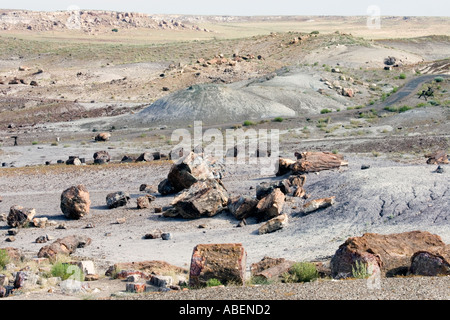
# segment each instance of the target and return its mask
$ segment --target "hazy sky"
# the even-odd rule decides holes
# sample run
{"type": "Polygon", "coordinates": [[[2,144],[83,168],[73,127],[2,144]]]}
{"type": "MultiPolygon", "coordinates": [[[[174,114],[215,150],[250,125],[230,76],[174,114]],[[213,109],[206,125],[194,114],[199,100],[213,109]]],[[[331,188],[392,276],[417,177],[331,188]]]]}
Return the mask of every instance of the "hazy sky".
{"type": "Polygon", "coordinates": [[[43,11],[54,11],[65,10],[71,6],[75,6],[84,9],[139,12],[154,14],[185,14],[208,15],[367,15],[367,8],[372,5],[379,6],[381,15],[414,16],[450,16],[450,0],[428,0],[424,1],[412,0],[348,0],[344,1],[328,0],[212,0],[123,0],[21,0],[0,0],[0,9],[23,9],[43,11]]]}

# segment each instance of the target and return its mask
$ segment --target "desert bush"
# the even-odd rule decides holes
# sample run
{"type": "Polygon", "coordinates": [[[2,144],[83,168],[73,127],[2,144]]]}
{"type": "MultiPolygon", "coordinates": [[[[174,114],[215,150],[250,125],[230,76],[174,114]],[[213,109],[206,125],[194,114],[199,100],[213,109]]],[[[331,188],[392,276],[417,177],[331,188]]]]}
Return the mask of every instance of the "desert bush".
{"type": "Polygon", "coordinates": [[[212,279],[208,279],[206,283],[207,287],[211,287],[218,286],[222,285],[222,284],[219,279],[214,278],[210,278],[212,279]]]}
{"type": "Polygon", "coordinates": [[[406,74],[402,73],[399,75],[399,79],[406,79],[406,74]]]}
{"type": "Polygon", "coordinates": [[[352,265],[352,276],[357,279],[366,279],[371,275],[368,269],[368,265],[362,262],[357,261],[356,260],[354,268],[352,265]]]}
{"type": "Polygon", "coordinates": [[[312,263],[308,262],[302,262],[298,263],[294,263],[287,273],[283,274],[284,282],[309,282],[314,280],[318,278],[319,276],[316,266],[312,263]]]}
{"type": "Polygon", "coordinates": [[[319,31],[315,30],[313,31],[309,34],[315,35],[319,34],[319,31]]]}
{"type": "Polygon", "coordinates": [[[285,120],[281,117],[277,117],[272,121],[277,122],[282,122],[285,120]]]}
{"type": "Polygon", "coordinates": [[[0,249],[0,270],[5,268],[5,267],[9,262],[9,256],[6,250],[4,249],[0,249]]]}
{"type": "Polygon", "coordinates": [[[443,82],[444,80],[444,78],[442,77],[437,77],[433,80],[435,80],[435,82],[443,82]]]}
{"type": "Polygon", "coordinates": [[[53,277],[59,277],[63,280],[71,279],[80,281],[84,281],[84,277],[85,277],[82,271],[78,266],[69,264],[67,263],[58,262],[53,265],[51,269],[51,273],[53,277]]]}
{"type": "Polygon", "coordinates": [[[249,120],[245,120],[247,121],[244,121],[243,125],[246,126],[251,126],[255,124],[255,123],[249,120]]]}
{"type": "Polygon", "coordinates": [[[322,109],[320,113],[322,114],[331,113],[332,111],[332,110],[325,108],[323,109],[322,109]]]}

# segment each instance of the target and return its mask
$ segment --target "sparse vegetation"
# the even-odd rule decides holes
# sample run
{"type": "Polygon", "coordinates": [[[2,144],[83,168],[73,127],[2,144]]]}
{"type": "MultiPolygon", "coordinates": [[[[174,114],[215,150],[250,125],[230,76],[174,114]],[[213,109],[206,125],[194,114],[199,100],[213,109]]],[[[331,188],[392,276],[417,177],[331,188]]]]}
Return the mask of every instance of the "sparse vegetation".
{"type": "Polygon", "coordinates": [[[59,277],[63,280],[71,279],[80,281],[84,281],[85,276],[82,271],[78,266],[66,263],[61,262],[57,262],[52,266],[51,271],[51,273],[53,277],[59,277]]]}
{"type": "Polygon", "coordinates": [[[220,286],[223,284],[219,280],[215,278],[210,278],[212,279],[208,279],[206,283],[207,287],[211,287],[220,286]]]}
{"type": "Polygon", "coordinates": [[[398,78],[403,80],[407,78],[406,74],[404,73],[402,73],[398,76],[400,77],[398,78]]]}
{"type": "Polygon", "coordinates": [[[300,262],[292,265],[288,272],[283,275],[284,282],[309,282],[314,280],[318,278],[319,276],[316,266],[312,263],[308,262],[300,262]]]}
{"type": "Polygon", "coordinates": [[[5,267],[9,262],[9,256],[6,250],[4,249],[0,249],[0,270],[4,269],[5,267]]]}
{"type": "Polygon", "coordinates": [[[331,113],[332,111],[332,110],[325,108],[326,109],[322,109],[320,113],[323,114],[331,113]]]}
{"type": "Polygon", "coordinates": [[[282,122],[285,120],[281,117],[276,117],[276,119],[275,117],[273,121],[276,122],[282,122]]]}
{"type": "Polygon", "coordinates": [[[243,125],[246,126],[251,126],[256,124],[252,121],[248,120],[247,120],[245,121],[244,121],[243,125]]]}
{"type": "Polygon", "coordinates": [[[369,272],[367,263],[361,262],[357,260],[355,263],[355,266],[352,267],[352,274],[353,278],[360,279],[366,279],[371,275],[369,272]]]}

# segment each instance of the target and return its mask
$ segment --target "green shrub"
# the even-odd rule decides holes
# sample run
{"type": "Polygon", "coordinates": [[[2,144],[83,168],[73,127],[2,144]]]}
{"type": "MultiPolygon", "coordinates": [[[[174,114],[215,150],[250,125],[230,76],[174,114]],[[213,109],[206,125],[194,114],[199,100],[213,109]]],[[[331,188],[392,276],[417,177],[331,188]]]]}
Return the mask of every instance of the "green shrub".
{"type": "Polygon", "coordinates": [[[37,141],[33,141],[32,144],[33,145],[37,145],[39,143],[37,141]]]}
{"type": "Polygon", "coordinates": [[[313,31],[309,34],[314,35],[320,34],[319,33],[319,31],[315,30],[316,31],[313,31]]]}
{"type": "Polygon", "coordinates": [[[406,79],[406,74],[402,73],[399,75],[399,79],[406,79]]]}
{"type": "Polygon", "coordinates": [[[369,271],[368,270],[368,265],[362,262],[357,261],[356,260],[354,268],[352,265],[352,276],[357,279],[366,279],[371,275],[369,271]]]}
{"type": "Polygon", "coordinates": [[[329,113],[333,112],[329,109],[325,108],[326,109],[322,109],[320,113],[323,114],[329,113]]]}
{"type": "Polygon", "coordinates": [[[214,278],[210,278],[212,279],[208,279],[206,283],[207,287],[213,287],[222,285],[222,284],[219,279],[214,278]]]}
{"type": "Polygon", "coordinates": [[[51,273],[53,277],[59,277],[63,280],[71,279],[80,281],[84,281],[84,277],[85,277],[82,271],[78,266],[69,264],[67,263],[58,262],[53,265],[51,269],[51,273]]]}
{"type": "Polygon", "coordinates": [[[443,82],[444,80],[444,78],[442,77],[437,77],[433,80],[435,80],[435,82],[443,82]]]}
{"type": "Polygon", "coordinates": [[[262,276],[252,276],[248,282],[251,285],[268,285],[273,283],[275,281],[266,278],[262,276]]]}
{"type": "Polygon", "coordinates": [[[245,120],[247,121],[244,121],[243,125],[246,126],[250,126],[255,125],[255,123],[249,120],[245,120]]]}
{"type": "Polygon", "coordinates": [[[282,122],[285,120],[281,117],[277,117],[272,121],[277,122],[282,122]]]}
{"type": "Polygon", "coordinates": [[[110,31],[114,32],[116,32],[120,31],[116,28],[115,28],[110,31]]]}
{"type": "Polygon", "coordinates": [[[309,282],[318,278],[319,276],[316,266],[312,263],[308,262],[302,262],[298,263],[294,263],[287,273],[284,274],[284,282],[309,282]]]}
{"type": "Polygon", "coordinates": [[[5,267],[9,262],[9,256],[6,250],[4,249],[0,249],[0,270],[5,268],[5,267]]]}

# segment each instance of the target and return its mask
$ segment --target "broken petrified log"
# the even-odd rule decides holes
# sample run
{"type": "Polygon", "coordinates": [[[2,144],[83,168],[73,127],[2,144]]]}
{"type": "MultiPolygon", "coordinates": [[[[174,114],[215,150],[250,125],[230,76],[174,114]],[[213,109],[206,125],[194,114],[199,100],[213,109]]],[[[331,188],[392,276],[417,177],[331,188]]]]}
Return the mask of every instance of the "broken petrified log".
{"type": "Polygon", "coordinates": [[[439,150],[435,152],[424,156],[428,158],[427,163],[427,164],[431,164],[435,165],[442,164],[448,164],[449,162],[448,156],[445,150],[439,150]]]}
{"type": "Polygon", "coordinates": [[[248,218],[256,213],[256,207],[258,203],[258,200],[253,198],[249,196],[235,196],[237,197],[230,198],[228,202],[228,209],[233,215],[236,219],[240,220],[248,218]]]}
{"type": "Polygon", "coordinates": [[[419,251],[414,254],[411,259],[410,273],[415,275],[428,276],[435,276],[450,275],[450,245],[446,245],[443,249],[424,251],[419,251]]]}
{"type": "Polygon", "coordinates": [[[17,227],[22,228],[20,227],[25,227],[31,222],[34,217],[36,213],[35,209],[33,208],[23,208],[25,207],[15,205],[11,207],[9,213],[7,217],[7,222],[8,226],[15,228],[17,227]]]}
{"type": "Polygon", "coordinates": [[[270,194],[260,200],[256,206],[257,214],[261,220],[269,220],[281,214],[285,200],[285,196],[281,190],[277,188],[273,190],[270,194]]]}
{"type": "Polygon", "coordinates": [[[73,236],[68,236],[61,239],[58,239],[50,245],[42,247],[38,253],[38,258],[55,258],[59,254],[65,255],[69,255],[75,252],[77,248],[83,248],[91,244],[91,239],[87,237],[81,236],[71,235],[73,236]]]}
{"type": "Polygon", "coordinates": [[[423,231],[414,231],[395,234],[383,235],[372,233],[367,233],[360,237],[352,237],[348,239],[339,248],[331,260],[331,271],[333,277],[352,277],[352,267],[354,267],[356,261],[365,262],[372,266],[376,269],[375,264],[376,260],[381,271],[381,275],[390,276],[407,274],[411,261],[412,256],[419,251],[432,251],[444,249],[445,245],[439,236],[423,231]]]}
{"type": "Polygon", "coordinates": [[[275,217],[271,219],[262,225],[258,230],[258,234],[260,235],[274,232],[283,228],[287,225],[288,221],[288,217],[286,214],[282,214],[275,217]]]}
{"type": "Polygon", "coordinates": [[[292,171],[292,165],[297,161],[285,158],[281,158],[279,159],[278,172],[277,170],[276,176],[282,176],[292,171]]]}
{"type": "Polygon", "coordinates": [[[130,195],[126,192],[120,191],[119,192],[111,193],[106,196],[106,203],[109,209],[117,208],[118,207],[127,205],[130,199],[130,195]]]}
{"type": "Polygon", "coordinates": [[[301,174],[311,172],[317,172],[325,170],[337,169],[343,166],[348,165],[348,162],[343,160],[343,156],[335,154],[328,152],[304,152],[300,154],[296,153],[298,160],[291,166],[293,174],[301,174]]]}
{"type": "Polygon", "coordinates": [[[172,204],[180,216],[186,219],[198,218],[203,216],[212,217],[218,213],[227,206],[229,196],[227,191],[220,180],[209,179],[205,180],[199,181],[190,186],[190,188],[181,193],[173,200],[172,204]]]}
{"type": "Polygon", "coordinates": [[[262,277],[269,280],[278,277],[282,276],[284,273],[288,272],[295,262],[293,261],[284,261],[282,262],[262,271],[254,274],[255,277],[262,277]]]}
{"type": "Polygon", "coordinates": [[[194,248],[191,261],[189,281],[189,285],[193,287],[199,287],[206,286],[207,281],[213,278],[217,279],[224,285],[231,283],[241,285],[245,284],[245,277],[247,253],[241,243],[233,243],[231,244],[199,244],[194,248]]]}
{"type": "Polygon", "coordinates": [[[303,205],[303,214],[308,214],[314,211],[321,209],[326,208],[334,204],[335,202],[335,196],[331,196],[333,197],[319,199],[313,200],[303,205]]]}
{"type": "Polygon", "coordinates": [[[209,179],[222,179],[222,168],[216,164],[216,160],[201,154],[191,152],[186,156],[178,160],[170,169],[167,179],[174,193],[181,191],[188,188],[198,181],[209,179]]]}

